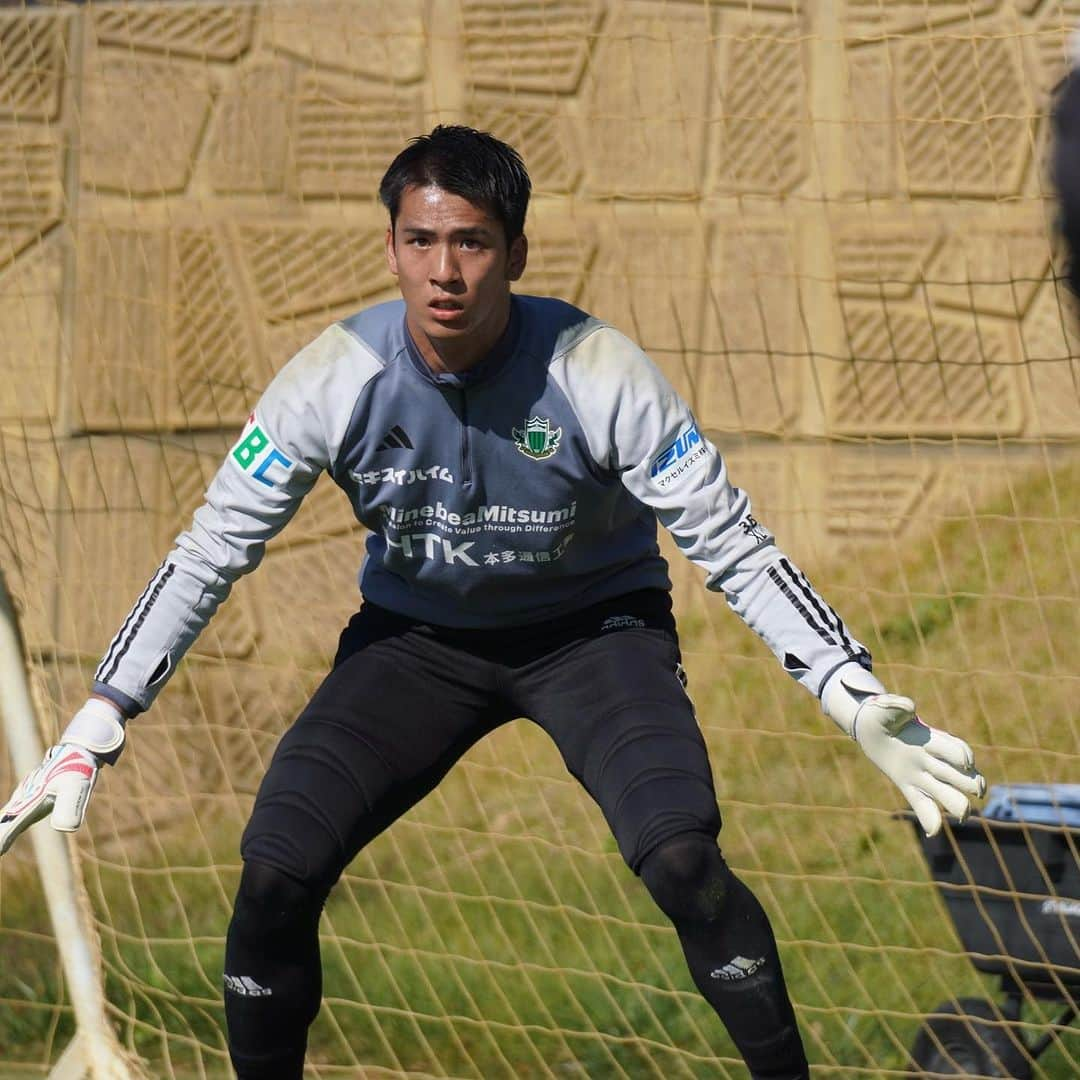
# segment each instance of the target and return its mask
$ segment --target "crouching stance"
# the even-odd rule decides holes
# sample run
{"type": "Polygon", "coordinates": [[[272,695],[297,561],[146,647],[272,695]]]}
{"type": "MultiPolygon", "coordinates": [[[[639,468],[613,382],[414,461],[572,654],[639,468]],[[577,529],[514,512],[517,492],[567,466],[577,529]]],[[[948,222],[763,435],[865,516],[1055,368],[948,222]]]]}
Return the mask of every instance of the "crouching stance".
{"type": "Polygon", "coordinates": [[[335,882],[357,852],[433,788],[467,749],[499,724],[524,716],[544,729],[607,819],[623,857],[672,921],[696,984],[715,1009],[756,1078],[806,1077],[807,1066],[766,913],[726,864],[717,845],[720,820],[706,748],[684,687],[666,563],[657,546],[658,522],[799,683],[902,791],[928,834],[940,828],[943,811],[963,817],[984,787],[965,742],[920,723],[910,699],[887,693],[871,672],[871,656],[760,523],[688,407],[641,349],[610,325],[558,299],[511,294],[528,261],[524,226],[531,184],[518,153],[489,134],[442,126],[409,144],[390,165],[379,190],[387,210],[386,257],[403,299],[370,307],[328,328],[283,368],[261,397],[197,511],[112,641],[95,675],[92,700],[0,814],[0,850],[33,821],[52,811],[54,826],[77,828],[102,763],[117,760],[126,720],[148,708],[240,574],[250,571],[324,471],[341,488],[366,536],[361,609],[343,632],[332,671],[276,749],[241,843],[244,867],[227,945],[224,987],[231,1053],[242,1080],[300,1077],[308,1031],[321,1001],[318,916],[335,882]]]}
{"type": "Polygon", "coordinates": [[[226,951],[226,1005],[234,1063],[241,1078],[299,1077],[308,1027],[319,1006],[320,985],[317,923],[327,893],[355,853],[429,792],[464,751],[498,725],[517,716],[527,716],[553,738],[568,768],[600,806],[626,859],[678,931],[694,980],[722,1019],[757,1077],[794,1078],[807,1070],[772,933],[762,907],[728,869],[715,840],[721,824],[707,752],[682,680],[679,650],[667,592],[643,589],[539,625],[499,630],[446,630],[366,604],[342,636],[335,668],[279,745],[261,787],[241,845],[245,863],[226,951]],[[393,694],[380,693],[388,670],[396,673],[393,694]]]}

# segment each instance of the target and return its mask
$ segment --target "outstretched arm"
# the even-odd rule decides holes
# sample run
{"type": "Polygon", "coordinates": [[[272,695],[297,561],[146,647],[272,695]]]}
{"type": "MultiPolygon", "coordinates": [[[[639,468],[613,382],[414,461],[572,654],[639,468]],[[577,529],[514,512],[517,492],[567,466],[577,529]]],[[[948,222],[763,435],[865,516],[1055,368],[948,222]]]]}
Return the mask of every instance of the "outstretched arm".
{"type": "Polygon", "coordinates": [[[707,588],[723,592],[730,606],[767,644],[789,674],[820,699],[824,710],[901,789],[928,834],[941,828],[941,809],[962,819],[970,809],[970,799],[984,793],[985,781],[975,770],[970,748],[963,741],[921,723],[911,699],[888,693],[872,673],[870,654],[754,515],[748,495],[730,484],[722,457],[700,429],[689,408],[639,348],[607,326],[595,332],[564,365],[561,377],[590,441],[590,449],[600,466],[618,471],[629,492],[652,508],[686,556],[705,570],[707,588]]]}
{"type": "Polygon", "coordinates": [[[343,331],[327,332],[286,366],[267,389],[207,490],[205,500],[125,619],[95,673],[91,696],[0,812],[0,855],[24,829],[51,813],[52,827],[69,832],[81,826],[101,765],[115,763],[124,745],[126,720],[149,707],[239,577],[258,566],[268,541],[289,521],[331,457],[326,423],[342,425],[325,401],[334,401],[341,413],[349,402],[333,392],[331,375],[337,354],[349,344],[343,331]]]}

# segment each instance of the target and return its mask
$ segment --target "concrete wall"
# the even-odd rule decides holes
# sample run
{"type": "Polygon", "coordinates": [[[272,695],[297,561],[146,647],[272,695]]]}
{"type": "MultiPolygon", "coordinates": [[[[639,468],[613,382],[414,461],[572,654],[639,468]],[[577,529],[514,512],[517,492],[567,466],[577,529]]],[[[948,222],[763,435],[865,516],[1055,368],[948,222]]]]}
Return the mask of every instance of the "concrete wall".
{"type": "MultiPolygon", "coordinates": [[[[1055,0],[682,2],[655,0],[282,0],[272,3],[101,3],[0,9],[0,557],[22,601],[30,644],[65,667],[96,658],[191,509],[263,385],[292,352],[335,318],[395,293],[380,253],[385,217],[373,194],[385,165],[408,138],[444,120],[490,128],[524,152],[537,188],[529,225],[533,255],[522,291],[552,292],[608,318],[640,340],[692,402],[789,551],[814,567],[850,545],[897,538],[977,505],[1010,477],[1075,450],[1080,433],[1076,323],[1053,269],[1052,201],[1046,176],[1048,92],[1064,72],[1064,44],[1080,4],[1055,0]]],[[[266,664],[286,656],[321,663],[354,599],[360,542],[342,499],[322,484],[255,577],[244,584],[198,647],[200,655],[266,664]],[[282,613],[286,595],[304,595],[303,612],[282,613]]],[[[680,596],[697,587],[695,572],[678,568],[680,596]]]]}

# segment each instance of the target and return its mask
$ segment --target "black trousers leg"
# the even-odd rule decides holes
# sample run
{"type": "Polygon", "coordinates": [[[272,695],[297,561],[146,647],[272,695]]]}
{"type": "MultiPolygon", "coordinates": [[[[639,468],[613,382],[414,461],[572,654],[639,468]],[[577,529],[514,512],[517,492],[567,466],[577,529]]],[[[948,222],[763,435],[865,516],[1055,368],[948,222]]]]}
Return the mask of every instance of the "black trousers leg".
{"type": "Polygon", "coordinates": [[[641,878],[676,930],[694,983],[719,1016],[755,1080],[806,1080],[810,1074],[786,986],[777,946],[766,912],[748,887],[731,872],[712,838],[693,833],[667,840],[647,856],[641,868],[641,878]]]}
{"type": "Polygon", "coordinates": [[[466,750],[509,716],[486,663],[446,647],[403,620],[369,613],[357,617],[343,636],[336,666],[278,746],[259,791],[240,847],[245,866],[227,942],[225,994],[230,1053],[241,1080],[300,1080],[308,1030],[318,1010],[322,988],[317,923],[324,900],[346,865],[365,845],[432,790],[466,750]]]}
{"type": "Polygon", "coordinates": [[[644,610],[638,628],[589,634],[518,670],[515,684],[529,714],[553,736],[572,774],[580,780],[602,809],[628,865],[641,877],[677,931],[695,984],[719,1015],[756,1080],[800,1080],[809,1073],[772,931],[765,912],[748,888],[731,874],[715,842],[721,825],[706,747],[679,674],[679,652],[673,628],[644,610]]]}

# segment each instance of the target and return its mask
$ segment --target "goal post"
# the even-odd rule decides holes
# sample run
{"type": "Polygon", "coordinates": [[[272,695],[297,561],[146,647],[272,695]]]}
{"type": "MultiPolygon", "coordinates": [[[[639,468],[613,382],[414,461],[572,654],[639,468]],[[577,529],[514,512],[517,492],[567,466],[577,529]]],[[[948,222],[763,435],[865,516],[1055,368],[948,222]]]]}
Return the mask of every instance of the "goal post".
{"type": "MultiPolygon", "coordinates": [[[[141,1080],[145,1075],[121,1048],[107,1014],[100,953],[79,870],[65,836],[47,826],[33,828],[20,841],[31,843],[75,1017],[76,1035],[48,1075],[53,1080],[76,1080],[86,1075],[95,1080],[141,1080]]],[[[45,749],[33,699],[15,606],[0,568],[0,712],[5,740],[16,775],[26,775],[41,762],[45,749]]]]}

